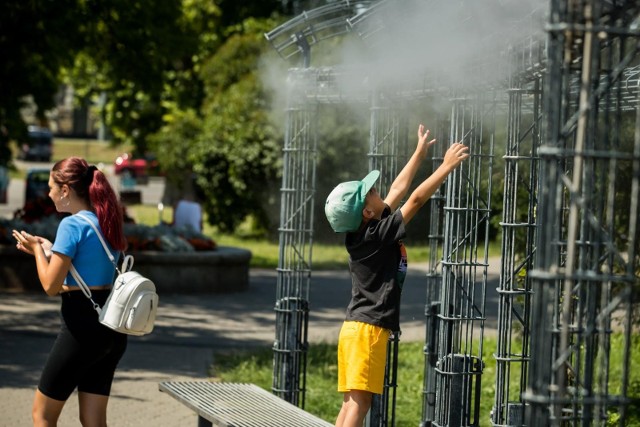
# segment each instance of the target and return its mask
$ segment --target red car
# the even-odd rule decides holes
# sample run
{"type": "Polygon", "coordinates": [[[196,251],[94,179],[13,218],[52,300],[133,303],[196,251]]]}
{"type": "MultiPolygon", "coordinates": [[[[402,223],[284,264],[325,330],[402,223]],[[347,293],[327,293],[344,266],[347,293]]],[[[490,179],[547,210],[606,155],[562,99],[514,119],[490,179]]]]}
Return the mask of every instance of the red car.
{"type": "Polygon", "coordinates": [[[143,178],[152,175],[156,175],[158,172],[158,162],[153,155],[148,155],[144,157],[134,158],[129,153],[125,153],[115,159],[115,175],[123,175],[123,177],[136,178],[143,178]]]}

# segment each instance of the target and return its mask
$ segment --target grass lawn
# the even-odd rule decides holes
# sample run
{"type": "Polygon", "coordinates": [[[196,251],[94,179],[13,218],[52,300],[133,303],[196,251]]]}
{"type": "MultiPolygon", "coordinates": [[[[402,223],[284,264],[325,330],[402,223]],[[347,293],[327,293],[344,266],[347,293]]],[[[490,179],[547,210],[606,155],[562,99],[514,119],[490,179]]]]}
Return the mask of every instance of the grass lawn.
{"type": "Polygon", "coordinates": [[[126,152],[130,152],[131,147],[127,145],[114,147],[109,141],[101,141],[90,139],[72,139],[54,138],[53,145],[53,154],[52,161],[56,161],[73,156],[79,156],[84,158],[91,164],[97,164],[101,163],[108,164],[113,164],[117,156],[126,152]]]}
{"type": "MultiPolygon", "coordinates": [[[[333,422],[340,409],[341,395],[336,390],[337,379],[336,344],[312,344],[308,351],[307,386],[305,409],[326,421],[333,422]]],[[[396,427],[418,426],[422,415],[422,397],[424,369],[423,342],[400,342],[396,412],[396,427]]],[[[273,354],[271,348],[241,353],[221,353],[216,355],[209,374],[219,381],[236,382],[250,382],[270,391],[272,384],[273,354]]],[[[495,360],[493,356],[496,346],[496,339],[485,337],[483,351],[484,369],[481,377],[480,426],[491,426],[490,411],[494,404],[495,382],[495,360]]],[[[636,400],[636,405],[629,408],[629,416],[626,426],[640,426],[640,409],[637,404],[640,393],[640,369],[631,369],[628,395],[636,400]]],[[[610,372],[609,390],[612,395],[620,393],[620,376],[614,365],[610,372]]],[[[633,339],[633,352],[630,366],[640,366],[640,336],[635,335],[633,339]]],[[[615,335],[612,339],[611,360],[615,363],[616,354],[622,353],[622,335],[615,335]]],[[[607,424],[613,426],[618,414],[610,412],[611,422],[607,424]]],[[[512,386],[512,390],[520,389],[517,380],[512,386]]]]}
{"type": "MultiPolygon", "coordinates": [[[[130,145],[112,146],[110,142],[106,141],[100,141],[93,139],[78,139],[54,138],[52,148],[52,163],[72,156],[79,156],[84,158],[91,164],[107,164],[111,165],[120,154],[131,151],[132,147],[130,145]]],[[[26,170],[21,170],[13,169],[9,172],[11,177],[17,179],[24,179],[26,175],[26,170]]],[[[11,146],[13,154],[13,158],[17,160],[18,149],[15,144],[11,146]]]]}
{"type": "MultiPolygon", "coordinates": [[[[207,224],[206,219],[203,233],[222,246],[233,246],[247,249],[252,252],[251,267],[258,268],[276,268],[278,264],[279,246],[278,241],[271,241],[266,239],[250,238],[220,232],[214,227],[207,224]]],[[[348,269],[348,256],[342,244],[331,245],[318,243],[313,244],[313,268],[317,270],[348,269]]],[[[138,205],[128,207],[129,214],[135,218],[136,222],[149,225],[155,225],[158,221],[158,212],[156,206],[138,205]]],[[[411,258],[425,263],[428,259],[428,250],[426,245],[410,246],[411,258]]],[[[173,216],[171,207],[165,207],[164,217],[169,219],[173,216]]]]}

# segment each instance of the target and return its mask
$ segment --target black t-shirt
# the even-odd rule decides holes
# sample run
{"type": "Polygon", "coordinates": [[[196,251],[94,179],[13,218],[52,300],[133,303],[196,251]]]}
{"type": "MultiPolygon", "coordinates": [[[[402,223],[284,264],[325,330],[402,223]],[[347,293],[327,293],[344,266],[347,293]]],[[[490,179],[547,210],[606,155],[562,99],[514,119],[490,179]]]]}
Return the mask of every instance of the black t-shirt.
{"type": "Polygon", "coordinates": [[[379,326],[392,331],[399,331],[399,315],[401,291],[407,268],[406,252],[401,240],[405,235],[405,228],[400,210],[396,210],[392,215],[388,205],[380,220],[372,220],[368,222],[365,228],[354,232],[347,233],[345,241],[346,248],[350,256],[349,263],[352,280],[352,297],[346,312],[346,320],[353,321],[358,321],[379,326]]]}

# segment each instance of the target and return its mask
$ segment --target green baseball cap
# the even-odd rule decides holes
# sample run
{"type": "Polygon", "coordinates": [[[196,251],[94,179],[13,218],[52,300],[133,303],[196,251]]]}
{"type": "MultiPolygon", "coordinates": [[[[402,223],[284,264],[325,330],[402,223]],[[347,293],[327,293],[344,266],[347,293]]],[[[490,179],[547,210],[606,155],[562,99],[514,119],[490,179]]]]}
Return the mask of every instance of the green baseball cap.
{"type": "Polygon", "coordinates": [[[374,185],[381,173],[377,170],[372,170],[362,181],[354,181],[342,182],[334,188],[327,198],[325,205],[325,214],[332,228],[336,232],[345,232],[354,231],[358,229],[362,221],[362,213],[366,196],[369,191],[374,185]]]}

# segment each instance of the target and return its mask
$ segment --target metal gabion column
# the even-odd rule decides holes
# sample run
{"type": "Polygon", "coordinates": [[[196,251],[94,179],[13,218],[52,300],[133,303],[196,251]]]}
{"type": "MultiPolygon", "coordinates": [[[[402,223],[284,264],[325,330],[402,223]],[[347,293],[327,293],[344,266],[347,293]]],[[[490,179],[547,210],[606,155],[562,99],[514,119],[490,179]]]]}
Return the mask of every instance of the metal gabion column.
{"type": "MultiPolygon", "coordinates": [[[[377,187],[381,195],[385,197],[391,184],[406,162],[407,155],[406,150],[407,141],[406,128],[406,121],[396,108],[385,102],[380,93],[373,93],[372,97],[369,146],[369,170],[377,169],[381,172],[377,187]]],[[[387,348],[387,359],[383,395],[373,395],[372,405],[365,423],[367,427],[386,427],[395,425],[395,415],[397,378],[399,333],[394,333],[390,336],[387,348]]]]}
{"type": "MultiPolygon", "coordinates": [[[[420,427],[426,427],[431,426],[435,418],[436,390],[436,369],[438,350],[438,339],[441,289],[442,283],[442,254],[444,219],[444,207],[446,199],[446,182],[433,194],[428,203],[430,212],[428,234],[429,250],[428,271],[426,275],[425,334],[425,344],[423,348],[424,358],[423,400],[422,415],[420,427]]],[[[442,164],[446,141],[450,141],[449,134],[450,121],[441,119],[437,121],[436,135],[440,142],[432,146],[432,170],[436,170],[442,164]]]]}
{"type": "Polygon", "coordinates": [[[370,128],[368,160],[370,170],[376,169],[380,171],[380,178],[377,185],[380,193],[383,197],[387,194],[389,187],[405,164],[407,159],[407,126],[406,119],[399,109],[389,103],[378,93],[372,94],[370,128]]]}
{"type": "Polygon", "coordinates": [[[631,305],[637,290],[640,265],[638,258],[638,200],[640,185],[640,115],[636,88],[635,112],[627,111],[630,86],[626,70],[640,61],[640,30],[633,30],[640,8],[637,2],[564,1],[552,0],[550,12],[547,84],[545,95],[545,117],[548,137],[540,149],[541,167],[537,249],[532,286],[534,293],[532,308],[531,352],[530,379],[524,398],[527,405],[525,423],[529,426],[599,426],[614,422],[621,426],[626,425],[631,345],[631,305]],[[610,347],[613,340],[619,340],[621,351],[613,354],[610,347]],[[611,389],[611,380],[615,376],[620,389],[611,389]]]}
{"type": "Polygon", "coordinates": [[[304,408],[306,385],[307,340],[309,288],[311,276],[311,267],[313,236],[313,208],[315,187],[316,151],[315,117],[317,113],[317,103],[307,103],[291,81],[292,87],[289,96],[286,117],[283,156],[283,168],[279,236],[279,258],[277,271],[276,310],[276,336],[273,346],[274,355],[273,380],[272,390],[274,394],[295,405],[304,408]]]}
{"type": "Polygon", "coordinates": [[[509,101],[507,127],[507,136],[504,159],[504,194],[501,226],[502,230],[500,279],[497,291],[499,296],[496,351],[494,355],[496,366],[494,405],[490,415],[493,426],[524,426],[524,405],[520,394],[526,387],[528,361],[530,356],[529,345],[531,291],[531,279],[528,274],[532,270],[535,253],[535,213],[537,201],[539,168],[537,153],[540,142],[541,94],[541,82],[537,80],[527,84],[519,82],[508,91],[509,101]]]}
{"type": "Polygon", "coordinates": [[[490,92],[453,100],[451,114],[451,140],[462,142],[469,146],[470,157],[448,177],[446,196],[444,229],[442,287],[440,301],[438,344],[438,359],[436,367],[436,405],[434,426],[478,426],[482,370],[483,366],[482,355],[488,258],[489,222],[496,104],[490,92]]]}

